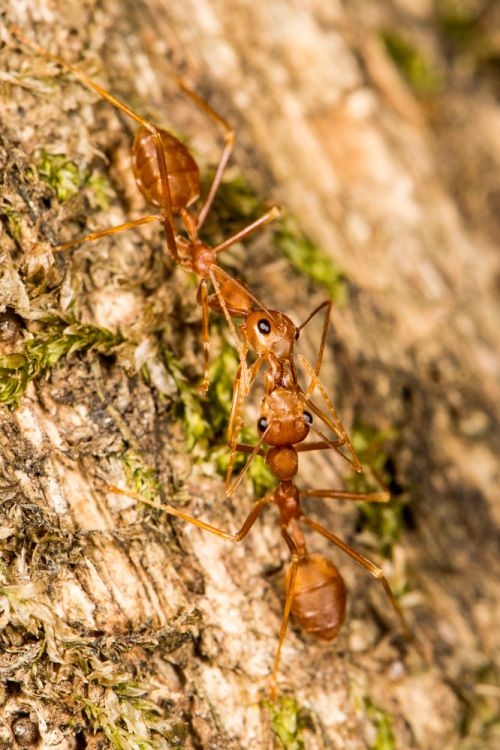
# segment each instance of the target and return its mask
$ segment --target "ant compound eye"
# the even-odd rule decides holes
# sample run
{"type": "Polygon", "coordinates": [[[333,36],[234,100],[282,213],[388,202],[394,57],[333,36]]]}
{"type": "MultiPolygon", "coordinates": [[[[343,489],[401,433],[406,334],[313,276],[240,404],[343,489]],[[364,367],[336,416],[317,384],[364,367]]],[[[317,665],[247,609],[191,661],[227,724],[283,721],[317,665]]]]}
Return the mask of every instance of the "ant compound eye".
{"type": "Polygon", "coordinates": [[[311,414],[307,411],[304,411],[303,416],[306,423],[311,424],[313,423],[313,419],[311,414]]]}
{"type": "Polygon", "coordinates": [[[262,319],[258,321],[258,328],[261,333],[267,335],[271,332],[271,326],[268,320],[266,319],[262,319]]]}
{"type": "Polygon", "coordinates": [[[268,425],[268,421],[267,418],[263,417],[259,419],[257,426],[258,432],[263,433],[266,429],[268,425]]]}

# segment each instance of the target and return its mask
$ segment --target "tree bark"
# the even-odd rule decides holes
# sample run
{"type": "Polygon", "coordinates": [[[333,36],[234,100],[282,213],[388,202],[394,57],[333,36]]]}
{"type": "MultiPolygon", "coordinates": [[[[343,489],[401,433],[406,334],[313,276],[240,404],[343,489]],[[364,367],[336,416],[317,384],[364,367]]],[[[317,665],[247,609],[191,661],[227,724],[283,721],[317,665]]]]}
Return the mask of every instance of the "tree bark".
{"type": "MultiPolygon", "coordinates": [[[[128,154],[135,123],[2,29],[2,267],[2,354],[22,353],[31,339],[53,347],[75,345],[30,383],[14,411],[2,407],[2,631],[0,747],[129,747],[141,735],[146,747],[267,748],[275,745],[287,719],[299,722],[284,741],[288,748],[453,748],[498,747],[499,553],[497,486],[500,436],[498,201],[500,148],[498,75],[479,52],[499,18],[494,4],[486,5],[467,43],[458,48],[439,14],[421,3],[262,2],[127,0],[92,3],[39,0],[28,7],[4,0],[3,22],[81,68],[143,116],[186,137],[203,170],[218,160],[222,133],[175,86],[179,74],[237,131],[229,177],[243,174],[264,204],[279,203],[301,228],[317,246],[301,275],[273,243],[271,227],[220,259],[231,274],[243,279],[263,303],[301,322],[326,295],[311,266],[325,256],[341,272],[321,379],[348,429],[378,448],[397,510],[375,518],[331,501],[309,502],[310,515],[382,566],[421,645],[406,644],[379,583],[322,539],[309,538],[310,549],[331,557],[343,573],[350,597],[347,621],[335,644],[320,645],[291,624],[282,654],[278,690],[290,700],[270,708],[266,698],[282,614],[286,550],[271,507],[239,546],[106,490],[113,483],[161,498],[226,531],[239,529],[252,504],[251,486],[228,499],[198,423],[209,413],[194,393],[202,375],[201,316],[189,275],[166,260],[164,236],[152,225],[53,256],[51,247],[148,213],[133,181],[128,154]],[[424,73],[408,81],[394,62],[396,42],[424,73]]],[[[351,479],[325,454],[301,459],[299,478],[303,488],[338,487],[351,479]]],[[[301,336],[302,351],[313,361],[322,332],[314,328],[301,336]]],[[[226,345],[225,323],[213,315],[214,355],[226,345]]]]}

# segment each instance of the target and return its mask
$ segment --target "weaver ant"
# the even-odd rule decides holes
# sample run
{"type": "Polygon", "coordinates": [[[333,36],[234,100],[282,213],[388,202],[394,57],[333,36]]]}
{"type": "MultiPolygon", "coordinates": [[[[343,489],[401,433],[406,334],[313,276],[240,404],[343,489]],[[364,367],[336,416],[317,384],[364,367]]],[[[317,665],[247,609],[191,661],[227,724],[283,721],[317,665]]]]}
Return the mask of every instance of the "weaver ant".
{"type": "MultiPolygon", "coordinates": [[[[102,88],[79,69],[44,49],[28,38],[16,27],[11,27],[9,32],[34,50],[72,72],[79,80],[141,125],[132,144],[132,165],[137,186],[147,202],[159,208],[160,212],[91,234],[56,247],[53,251],[62,251],[87,241],[93,241],[118,232],[155,221],[162,222],[169,252],[174,261],[200,277],[196,300],[202,306],[202,335],[204,350],[204,381],[198,390],[205,394],[209,381],[209,307],[225,311],[227,316],[239,316],[239,309],[232,304],[238,292],[229,284],[209,297],[208,292],[209,279],[213,281],[219,253],[250,235],[279,215],[280,209],[275,205],[262,216],[215,247],[210,247],[199,240],[198,233],[204,223],[220,185],[235,142],[235,134],[227,122],[182,81],[176,80],[179,86],[207,116],[223,129],[225,142],[213,180],[207,195],[196,215],[187,208],[200,197],[200,175],[198,165],[185,145],[169,132],[150,123],[102,88]],[[174,214],[181,217],[187,237],[176,233],[174,214]],[[220,297],[216,303],[213,297],[220,297]]],[[[234,282],[236,286],[245,286],[238,282],[234,282]]]]}
{"type": "MultiPolygon", "coordinates": [[[[274,503],[278,509],[280,530],[290,552],[291,564],[286,577],[286,598],[279,638],[279,643],[272,674],[271,697],[275,696],[279,661],[290,613],[304,630],[320,640],[331,641],[336,637],[344,621],[346,612],[346,592],[342,577],[334,564],[321,554],[309,554],[299,522],[319,533],[349,555],[379,580],[402,624],[406,637],[413,640],[404,615],[381,569],[352,548],[322,525],[307,517],[300,505],[300,497],[317,497],[359,501],[388,502],[391,494],[376,471],[372,469],[373,476],[380,486],[380,492],[360,492],[326,489],[299,490],[293,481],[298,471],[298,456],[300,452],[334,448],[352,468],[361,471],[361,464],[332,405],[332,426],[338,437],[334,441],[323,438],[321,442],[304,443],[313,427],[313,417],[305,407],[309,403],[300,388],[291,380],[286,366],[271,355],[267,360],[273,364],[273,380],[268,378],[264,397],[261,404],[257,425],[260,438],[256,445],[237,444],[237,429],[234,434],[231,455],[232,461],[237,451],[250,454],[247,464],[237,479],[226,490],[226,494],[232,494],[257,455],[261,455],[280,483],[274,490],[255,502],[240,530],[231,534],[165,504],[151,501],[136,493],[109,486],[106,490],[135,498],[223,538],[236,542],[242,541],[255,523],[265,505],[274,503]],[[353,456],[352,460],[337,449],[347,444],[353,456]],[[264,443],[271,447],[263,450],[264,443]]],[[[322,389],[318,375],[306,361],[301,358],[312,378],[312,384],[322,389]]]]}
{"type": "MultiPolygon", "coordinates": [[[[320,450],[330,447],[335,449],[345,444],[345,430],[333,411],[340,434],[338,440],[319,443],[303,443],[313,426],[313,416],[304,408],[306,401],[296,389],[276,385],[265,394],[261,404],[257,425],[260,438],[256,446],[233,442],[232,457],[236,451],[251,453],[246,465],[237,480],[225,491],[231,495],[256,456],[260,455],[280,482],[276,489],[256,503],[239,534],[232,537],[236,542],[240,540],[242,532],[246,534],[266,503],[275,503],[278,508],[281,533],[290,551],[291,564],[286,577],[286,598],[278,649],[273,671],[273,695],[280,655],[290,613],[304,630],[320,640],[331,641],[336,637],[345,619],[346,607],[346,594],[343,580],[335,565],[322,555],[308,553],[304,537],[298,523],[302,523],[321,534],[349,555],[380,581],[401,622],[407,639],[413,640],[404,615],[381,569],[357,552],[322,525],[308,518],[300,506],[300,497],[316,497],[375,502],[389,502],[390,493],[377,472],[372,468],[373,476],[380,486],[382,492],[355,492],[327,489],[299,490],[293,481],[298,471],[298,454],[303,451],[320,450]],[[265,450],[261,447],[265,443],[271,447],[265,450]]],[[[342,458],[354,468],[361,465],[348,439],[348,444],[356,464],[338,450],[342,458]]],[[[322,388],[318,376],[302,357],[302,363],[306,364],[315,384],[322,388]]],[[[188,519],[199,525],[196,520],[188,519]]]]}
{"type": "Polygon", "coordinates": [[[242,418],[243,402],[263,363],[268,366],[264,376],[266,396],[280,386],[293,395],[296,402],[301,401],[333,431],[336,437],[334,443],[311,423],[310,428],[322,441],[303,445],[301,450],[311,450],[333,448],[355,472],[361,472],[361,465],[344,428],[319,378],[324,352],[332,302],[328,299],[316,307],[300,326],[296,326],[287,315],[275,310],[268,310],[248,289],[244,284],[231,278],[222,269],[213,267],[212,278],[217,294],[209,298],[210,306],[223,311],[233,335],[240,355],[240,364],[236,375],[227,433],[227,443],[232,447],[231,456],[226,478],[226,493],[231,494],[239,483],[246,470],[234,484],[230,485],[235,455],[234,447],[243,423],[242,418]],[[299,385],[294,359],[294,347],[302,329],[324,308],[325,314],[320,345],[315,370],[303,356],[299,355],[299,360],[311,377],[311,383],[306,393],[299,385]],[[244,342],[241,346],[230,316],[222,303],[231,296],[233,317],[243,317],[245,321],[238,326],[244,342]],[[320,391],[330,414],[326,414],[310,400],[316,387],[320,391]],[[245,361],[249,344],[258,356],[249,369],[245,361]],[[351,453],[350,457],[338,449],[343,445],[351,453]]]}

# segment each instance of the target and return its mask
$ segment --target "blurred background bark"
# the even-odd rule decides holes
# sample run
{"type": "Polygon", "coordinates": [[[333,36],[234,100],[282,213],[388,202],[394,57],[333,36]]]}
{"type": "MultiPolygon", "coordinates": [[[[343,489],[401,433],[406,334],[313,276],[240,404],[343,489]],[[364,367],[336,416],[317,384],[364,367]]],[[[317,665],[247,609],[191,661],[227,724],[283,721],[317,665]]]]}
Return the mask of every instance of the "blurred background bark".
{"type": "MultiPolygon", "coordinates": [[[[485,0],[396,0],[392,2],[172,0],[78,2],[3,0],[2,21],[75,63],[143,116],[185,137],[204,170],[217,161],[221,134],[177,89],[173,73],[182,75],[236,130],[237,142],[228,178],[244,177],[263,202],[283,205],[285,221],[220,259],[266,303],[300,321],[329,293],[336,299],[322,379],[347,428],[379,463],[395,497],[391,510],[378,513],[309,500],[310,514],[384,568],[429,659],[404,642],[378,584],[321,540],[310,539],[310,548],[330,556],[341,569],[351,595],[346,627],[334,645],[319,645],[291,626],[284,648],[279,683],[284,700],[274,709],[261,702],[278,642],[286,554],[271,507],[243,544],[235,546],[104,491],[106,483],[121,483],[155,496],[159,481],[165,498],[227,531],[239,528],[251,505],[251,487],[227,500],[203,431],[203,408],[194,393],[202,372],[199,311],[188,275],[163,260],[163,237],[155,228],[131,231],[53,258],[49,247],[146,213],[133,181],[128,155],[134,123],[2,31],[2,234],[3,352],[20,352],[31,337],[56,348],[74,334],[84,353],[65,357],[27,389],[16,412],[2,407],[2,623],[3,747],[125,747],[140,735],[146,747],[269,748],[283,735],[286,748],[500,748],[498,652],[500,637],[498,461],[500,384],[498,211],[500,195],[499,5],[485,0]],[[64,327],[74,319],[93,328],[69,331],[64,327]],[[98,337],[95,326],[110,330],[115,338],[98,337]]],[[[304,487],[335,487],[350,479],[325,455],[301,460],[300,481],[304,487]]],[[[321,331],[304,334],[303,352],[313,359],[321,331]]],[[[215,350],[225,350],[224,326],[213,316],[215,350]]]]}

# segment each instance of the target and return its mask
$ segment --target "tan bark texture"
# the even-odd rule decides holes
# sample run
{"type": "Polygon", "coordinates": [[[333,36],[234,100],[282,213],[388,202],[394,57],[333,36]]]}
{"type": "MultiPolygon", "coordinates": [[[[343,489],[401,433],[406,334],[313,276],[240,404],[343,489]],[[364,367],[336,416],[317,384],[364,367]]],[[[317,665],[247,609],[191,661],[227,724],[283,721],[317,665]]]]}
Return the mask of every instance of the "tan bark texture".
{"type": "MultiPolygon", "coordinates": [[[[69,750],[85,748],[293,748],[351,750],[481,750],[500,748],[500,609],[499,530],[500,362],[499,261],[500,151],[499,8],[487,0],[252,0],[2,0],[0,63],[0,347],[0,462],[0,747],[69,750]],[[319,644],[290,622],[279,671],[277,703],[267,701],[283,608],[288,549],[282,540],[273,507],[266,508],[246,539],[238,546],[106,488],[109,483],[167,502],[226,531],[239,530],[264,482],[257,474],[227,499],[222,474],[233,343],[222,315],[211,314],[212,359],[219,364],[205,399],[195,393],[203,374],[200,309],[192,276],[169,260],[161,228],[151,224],[53,255],[54,246],[148,213],[129,166],[135,122],[6,31],[15,25],[40,45],[79,67],[136,112],[187,141],[204,174],[214,167],[222,146],[222,132],[175,84],[179,74],[235,129],[236,143],[225,185],[206,229],[213,244],[230,235],[244,218],[275,203],[284,207],[283,218],[220,256],[221,264],[267,305],[300,322],[327,296],[335,297],[321,380],[359,451],[378,467],[394,496],[384,509],[313,498],[303,501],[309,515],[382,567],[420,645],[408,643],[380,583],[323,537],[308,532],[308,548],[331,559],[343,574],[349,598],[346,622],[334,644],[319,644]]],[[[303,488],[357,487],[348,469],[323,450],[301,458],[297,483],[303,488]]],[[[321,337],[321,323],[314,321],[302,333],[299,350],[313,362],[321,337]]],[[[244,411],[245,422],[253,429],[264,385],[259,377],[244,411]]]]}

